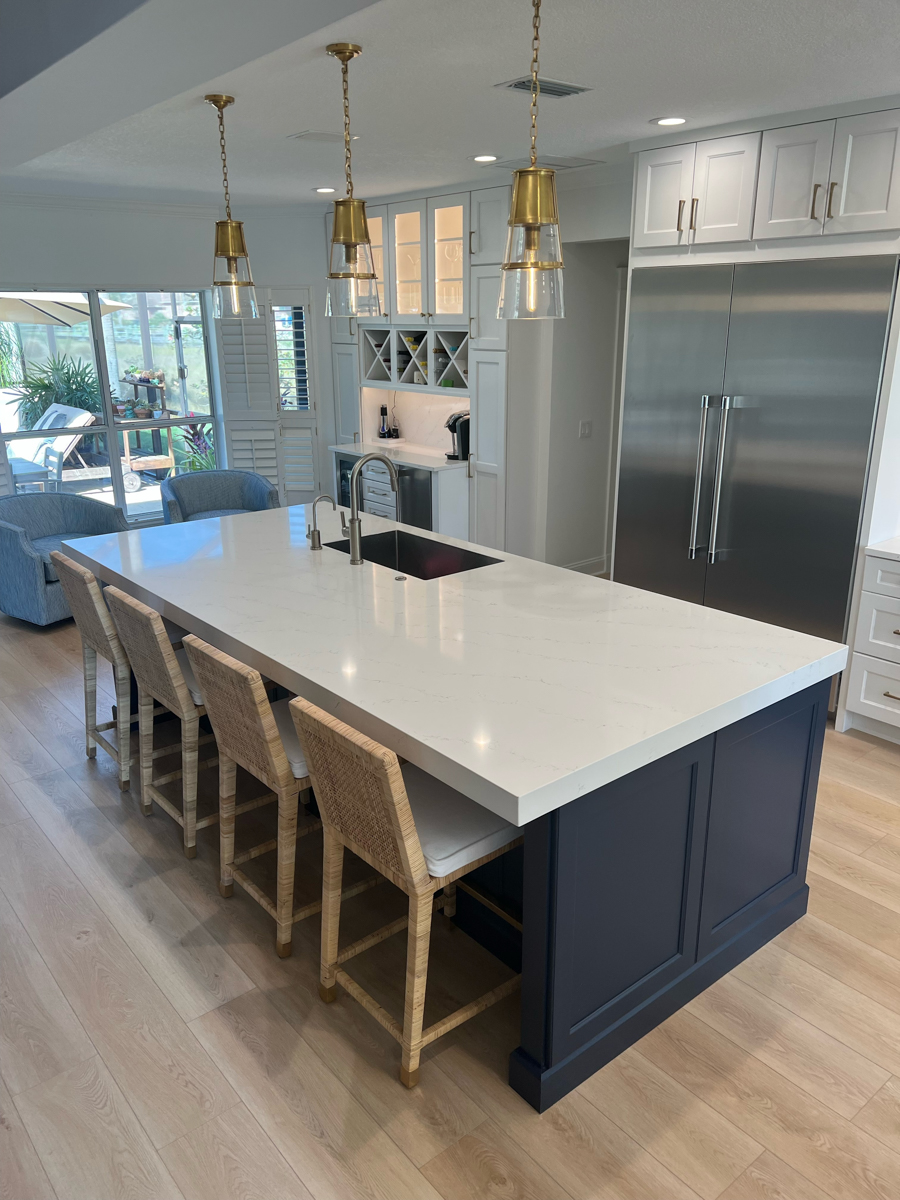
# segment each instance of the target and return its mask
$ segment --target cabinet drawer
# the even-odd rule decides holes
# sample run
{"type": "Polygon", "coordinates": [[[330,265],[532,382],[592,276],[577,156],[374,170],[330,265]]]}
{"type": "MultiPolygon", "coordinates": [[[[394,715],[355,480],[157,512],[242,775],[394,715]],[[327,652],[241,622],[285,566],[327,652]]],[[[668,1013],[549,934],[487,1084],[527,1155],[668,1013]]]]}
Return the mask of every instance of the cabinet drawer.
{"type": "Polygon", "coordinates": [[[872,656],[900,663],[900,600],[863,591],[861,595],[854,650],[872,656]]]}
{"type": "Polygon", "coordinates": [[[362,468],[361,473],[364,480],[368,479],[389,480],[389,475],[388,468],[381,462],[374,461],[365,464],[362,468]]]}
{"type": "Polygon", "coordinates": [[[866,715],[874,719],[900,727],[900,665],[860,654],[855,652],[852,656],[846,706],[851,711],[866,715]]]}
{"type": "Polygon", "coordinates": [[[865,561],[863,585],[863,590],[900,599],[900,561],[867,555],[865,561]]]}
{"type": "Polygon", "coordinates": [[[389,482],[383,482],[379,479],[369,479],[363,476],[363,496],[366,500],[371,499],[389,504],[395,504],[395,497],[389,482]]]}
{"type": "Polygon", "coordinates": [[[365,499],[363,507],[365,512],[373,515],[377,515],[392,520],[396,520],[396,507],[385,503],[367,499],[365,499]]]}

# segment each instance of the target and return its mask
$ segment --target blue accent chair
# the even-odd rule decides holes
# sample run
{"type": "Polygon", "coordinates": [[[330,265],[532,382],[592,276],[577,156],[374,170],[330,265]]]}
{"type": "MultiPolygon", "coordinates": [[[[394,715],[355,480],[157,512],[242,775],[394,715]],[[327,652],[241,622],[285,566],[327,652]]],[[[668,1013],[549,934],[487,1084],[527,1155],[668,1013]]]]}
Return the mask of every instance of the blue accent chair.
{"type": "Polygon", "coordinates": [[[35,493],[0,497],[0,612],[42,626],[70,617],[71,613],[50,556],[51,551],[62,549],[62,540],[128,530],[128,524],[122,510],[92,499],[75,494],[53,493],[35,493]]]}
{"type": "Polygon", "coordinates": [[[165,523],[179,523],[280,507],[278,488],[257,473],[242,470],[224,469],[186,473],[166,479],[160,485],[165,523]]]}

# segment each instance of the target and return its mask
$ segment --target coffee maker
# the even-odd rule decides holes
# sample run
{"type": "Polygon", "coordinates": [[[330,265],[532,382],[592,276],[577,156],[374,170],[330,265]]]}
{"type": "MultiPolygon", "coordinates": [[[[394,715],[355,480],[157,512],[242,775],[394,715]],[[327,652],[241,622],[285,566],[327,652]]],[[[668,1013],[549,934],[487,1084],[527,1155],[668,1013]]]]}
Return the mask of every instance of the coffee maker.
{"type": "Polygon", "coordinates": [[[452,452],[446,454],[447,460],[468,461],[470,440],[470,415],[469,410],[455,412],[447,419],[445,426],[451,433],[453,444],[452,452]]]}

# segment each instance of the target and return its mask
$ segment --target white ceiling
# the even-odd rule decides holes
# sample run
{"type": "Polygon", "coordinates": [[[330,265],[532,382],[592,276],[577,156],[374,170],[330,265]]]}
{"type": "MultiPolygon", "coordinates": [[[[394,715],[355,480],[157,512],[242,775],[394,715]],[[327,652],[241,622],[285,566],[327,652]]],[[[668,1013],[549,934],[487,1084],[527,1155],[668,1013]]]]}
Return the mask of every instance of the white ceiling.
{"type": "MultiPolygon", "coordinates": [[[[342,186],[342,147],[288,140],[298,130],[341,130],[339,66],[323,52],[329,40],[358,40],[365,52],[350,68],[356,191],[367,197],[446,187],[480,178],[488,185],[506,176],[470,162],[477,152],[519,158],[528,146],[528,97],[492,86],[528,72],[531,4],[523,0],[382,0],[317,32],[116,121],[116,93],[128,88],[129,72],[152,70],[152,65],[112,61],[102,87],[107,104],[93,132],[25,162],[2,178],[6,189],[207,203],[220,197],[215,113],[201,100],[205,90],[233,92],[238,102],[226,115],[234,213],[244,204],[320,203],[315,185],[342,186]]],[[[579,97],[542,102],[539,146],[546,154],[609,159],[608,149],[651,135],[650,118],[673,113],[689,118],[684,134],[701,127],[900,92],[900,4],[893,0],[682,0],[544,0],[541,74],[594,89],[579,97]]],[[[198,1],[181,0],[182,11],[198,1]]],[[[117,27],[127,34],[129,17],[117,27]]]]}

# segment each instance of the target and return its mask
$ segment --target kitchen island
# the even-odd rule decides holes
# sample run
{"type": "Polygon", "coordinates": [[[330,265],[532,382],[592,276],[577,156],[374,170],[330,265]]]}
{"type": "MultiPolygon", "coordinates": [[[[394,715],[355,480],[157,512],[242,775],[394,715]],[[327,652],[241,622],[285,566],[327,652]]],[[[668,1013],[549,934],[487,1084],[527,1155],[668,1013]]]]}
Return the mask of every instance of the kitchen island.
{"type": "MultiPolygon", "coordinates": [[[[510,1082],[536,1109],[546,1108],[803,914],[807,904],[806,863],[831,676],[846,664],[845,646],[492,550],[488,564],[433,579],[368,561],[358,568],[327,542],[340,540],[339,518],[319,508],[325,549],[313,552],[306,537],[307,510],[297,507],[93,537],[66,543],[66,551],[98,575],[329,711],[524,830],[524,854],[480,875],[475,884],[515,916],[522,932],[460,896],[458,923],[523,973],[521,1044],[510,1057],[510,1082]]],[[[445,566],[473,546],[410,529],[445,566]]],[[[365,516],[364,535],[403,529],[388,520],[365,516]]]]}

